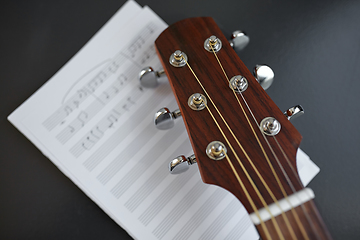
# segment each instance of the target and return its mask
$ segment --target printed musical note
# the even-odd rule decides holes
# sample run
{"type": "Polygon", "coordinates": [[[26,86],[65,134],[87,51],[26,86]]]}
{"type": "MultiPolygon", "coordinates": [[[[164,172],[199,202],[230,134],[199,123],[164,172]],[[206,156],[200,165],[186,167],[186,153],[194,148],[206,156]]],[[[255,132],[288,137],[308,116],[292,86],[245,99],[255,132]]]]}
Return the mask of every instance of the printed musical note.
{"type": "Polygon", "coordinates": [[[76,126],[69,125],[63,129],[56,137],[57,139],[60,143],[65,144],[68,139],[70,139],[73,134],[78,130],[76,126]]]}
{"type": "Polygon", "coordinates": [[[70,115],[70,114],[73,110],[70,106],[66,105],[63,110],[65,111],[66,115],[70,115]]]}
{"type": "Polygon", "coordinates": [[[104,132],[101,130],[100,130],[99,126],[97,126],[89,132],[95,137],[99,139],[104,135],[104,132]]]}
{"type": "Polygon", "coordinates": [[[115,73],[119,67],[119,64],[117,62],[113,61],[108,68],[109,71],[113,73],[115,73]]]}
{"type": "MultiPolygon", "coordinates": [[[[70,150],[70,151],[75,157],[79,157],[84,151],[89,150],[102,138],[104,137],[107,131],[113,131],[115,125],[119,120],[119,119],[126,111],[131,111],[131,107],[136,103],[136,99],[139,99],[143,91],[141,88],[136,88],[126,97],[122,100],[95,125],[90,131],[85,134],[81,140],[74,145],[70,150]]],[[[81,112],[76,120],[82,124],[88,121],[91,115],[84,111],[81,112]],[[79,119],[83,119],[83,122],[80,122],[79,119]]],[[[78,129],[79,129],[84,126],[79,126],[78,129]]],[[[67,135],[68,139],[71,135],[67,135]]]]}
{"type": "Polygon", "coordinates": [[[102,70],[101,72],[87,84],[87,87],[92,91],[90,92],[94,92],[105,80],[107,76],[107,74],[103,71],[102,70]]]}
{"type": "Polygon", "coordinates": [[[127,111],[129,111],[127,104],[125,104],[121,107],[127,111]]]}
{"type": "Polygon", "coordinates": [[[79,99],[81,99],[87,97],[88,93],[89,92],[85,90],[87,89],[82,88],[84,89],[77,90],[77,94],[79,99]]]}
{"type": "Polygon", "coordinates": [[[94,136],[90,135],[89,136],[88,135],[84,141],[83,141],[81,145],[82,145],[82,147],[86,150],[90,150],[95,144],[99,139],[94,136]]]}
{"type": "Polygon", "coordinates": [[[78,115],[77,119],[81,122],[82,127],[84,126],[88,118],[88,113],[87,113],[83,111],[78,115]]]}
{"type": "Polygon", "coordinates": [[[73,101],[74,106],[75,104],[75,108],[78,108],[80,104],[81,103],[77,100],[75,100],[76,101],[73,101]]]}
{"type": "Polygon", "coordinates": [[[149,49],[145,51],[144,50],[143,55],[141,59],[141,63],[144,64],[150,59],[154,57],[155,55],[155,49],[154,45],[152,45],[148,48],[149,49]]]}
{"type": "Polygon", "coordinates": [[[75,130],[76,129],[72,126],[70,124],[67,128],[69,129],[69,132],[73,133],[75,130]]]}
{"type": "MultiPolygon", "coordinates": [[[[74,120],[57,135],[57,139],[64,144],[75,135],[82,128],[117,95],[123,90],[130,80],[136,78],[138,72],[137,68],[128,69],[126,74],[122,72],[117,75],[115,79],[110,77],[121,67],[123,63],[127,63],[129,59],[119,52],[107,66],[81,88],[77,91],[76,95],[68,100],[67,114],[73,113],[73,109],[80,108],[80,104],[87,96],[94,96],[93,102],[88,105],[86,109],[82,110],[74,120]],[[115,81],[100,94],[96,94],[96,91],[106,79],[112,79],[115,81]]],[[[102,138],[106,136],[108,131],[114,131],[115,125],[124,114],[126,112],[131,111],[131,108],[141,96],[145,90],[140,87],[136,87],[131,93],[123,97],[121,101],[98,122],[69,150],[77,158],[85,151],[90,150],[102,138]]],[[[131,56],[135,56],[143,46],[152,27],[145,29],[145,33],[139,36],[125,49],[131,56]]],[[[155,50],[153,46],[146,48],[147,54],[139,56],[143,58],[148,58],[155,50]]]]}
{"type": "Polygon", "coordinates": [[[123,73],[119,75],[117,79],[119,81],[120,85],[123,85],[128,79],[123,73]]]}
{"type": "Polygon", "coordinates": [[[114,86],[112,86],[113,89],[115,94],[119,92],[119,89],[114,86]]]}
{"type": "Polygon", "coordinates": [[[141,60],[141,63],[144,64],[145,64],[148,59],[150,58],[150,54],[149,54],[146,52],[144,52],[144,56],[141,60]]]}
{"type": "MultiPolygon", "coordinates": [[[[78,89],[72,96],[65,101],[65,98],[62,102],[62,106],[52,113],[42,124],[48,131],[51,131],[60,124],[64,127],[65,120],[75,109],[79,109],[81,105],[89,96],[93,96],[93,93],[112,75],[127,62],[129,57],[131,57],[133,61],[139,62],[139,64],[147,61],[154,56],[155,50],[152,43],[145,52],[141,51],[145,43],[157,28],[158,27],[150,22],[141,32],[129,45],[119,52],[118,52],[110,63],[103,67],[101,71],[99,71],[97,75],[78,89]],[[140,54],[140,56],[135,59],[136,54],[140,54]]],[[[121,91],[121,87],[124,87],[129,80],[134,78],[126,76],[122,73],[117,78],[117,83],[112,85],[111,90],[109,89],[104,93],[97,97],[97,101],[99,101],[104,105],[112,99],[117,94],[121,91]]],[[[128,69],[127,74],[135,70],[128,69]]],[[[76,132],[77,128],[73,131],[76,132]]]]}
{"type": "Polygon", "coordinates": [[[111,123],[107,126],[110,128],[113,127],[114,123],[118,121],[118,119],[114,114],[110,114],[107,118],[107,120],[111,123]]]}
{"type": "Polygon", "coordinates": [[[95,91],[99,84],[98,83],[96,80],[97,79],[94,79],[88,83],[88,86],[91,90],[93,93],[95,91]]]}
{"type": "Polygon", "coordinates": [[[135,102],[131,100],[131,97],[129,97],[125,100],[127,100],[127,103],[126,103],[121,107],[127,111],[129,111],[129,109],[133,104],[134,106],[135,102]]]}
{"type": "Polygon", "coordinates": [[[103,94],[104,94],[106,99],[109,99],[110,98],[110,94],[108,92],[104,91],[103,94]]]}
{"type": "Polygon", "coordinates": [[[132,43],[128,50],[130,52],[130,56],[133,57],[134,57],[136,52],[141,49],[142,45],[146,42],[145,41],[140,35],[135,41],[133,44],[132,43]]]}
{"type": "Polygon", "coordinates": [[[150,34],[151,34],[155,31],[155,27],[157,27],[151,24],[150,24],[145,27],[149,30],[150,34]]]}
{"type": "Polygon", "coordinates": [[[96,77],[96,79],[98,79],[100,83],[103,83],[107,77],[107,74],[103,71],[99,72],[99,73],[96,77]]]}
{"type": "Polygon", "coordinates": [[[118,82],[116,82],[112,85],[101,94],[99,98],[103,104],[105,104],[111,100],[118,92],[119,94],[119,90],[121,87],[118,82]]]}

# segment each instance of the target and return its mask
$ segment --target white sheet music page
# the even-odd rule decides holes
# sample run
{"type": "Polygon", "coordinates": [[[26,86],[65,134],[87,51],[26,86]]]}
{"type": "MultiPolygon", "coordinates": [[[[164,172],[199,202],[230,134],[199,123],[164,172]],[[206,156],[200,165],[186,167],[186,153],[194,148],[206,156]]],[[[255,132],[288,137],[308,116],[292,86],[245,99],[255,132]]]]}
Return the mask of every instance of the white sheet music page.
{"type": "MultiPolygon", "coordinates": [[[[167,26],[160,18],[147,7],[141,8],[135,1],[128,1],[92,39],[58,72],[32,96],[9,116],[9,120],[27,137],[67,176],[135,239],[258,239],[258,236],[243,206],[233,195],[218,187],[204,184],[201,180],[196,166],[181,175],[170,175],[167,168],[169,159],[182,154],[189,155],[192,151],[183,123],[179,120],[171,131],[157,131],[153,125],[153,115],[156,110],[164,106],[175,109],[177,104],[165,78],[157,89],[145,89],[139,86],[138,73],[145,65],[160,69],[160,63],[156,56],[154,42],[157,37],[167,26]]],[[[298,157],[299,171],[303,181],[307,183],[320,171],[303,152],[298,157]]]]}

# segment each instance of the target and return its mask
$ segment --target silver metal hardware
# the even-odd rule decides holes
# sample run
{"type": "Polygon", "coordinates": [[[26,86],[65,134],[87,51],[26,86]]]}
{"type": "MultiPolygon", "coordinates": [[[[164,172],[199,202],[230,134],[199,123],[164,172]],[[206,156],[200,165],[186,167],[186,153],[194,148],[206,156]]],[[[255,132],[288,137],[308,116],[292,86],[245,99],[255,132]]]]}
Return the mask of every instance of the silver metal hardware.
{"type": "Polygon", "coordinates": [[[171,174],[179,174],[188,170],[190,165],[196,163],[196,159],[194,154],[187,158],[183,155],[179,156],[172,160],[169,164],[169,170],[171,174]]]}
{"type": "Polygon", "coordinates": [[[234,91],[238,93],[243,92],[248,88],[248,82],[246,78],[240,75],[235,75],[237,76],[232,77],[229,82],[229,87],[234,90],[234,91]]]}
{"type": "Polygon", "coordinates": [[[191,95],[188,100],[188,106],[192,109],[198,111],[202,110],[206,107],[207,103],[207,101],[206,97],[202,94],[198,93],[195,93],[191,95]]]}
{"type": "Polygon", "coordinates": [[[219,160],[223,159],[226,155],[227,151],[227,149],[223,143],[219,141],[214,141],[210,143],[209,143],[206,149],[206,153],[208,156],[210,158],[214,160],[219,160]]]}
{"type": "Polygon", "coordinates": [[[266,135],[273,136],[277,135],[280,131],[281,127],[280,121],[279,123],[275,118],[271,117],[265,117],[260,123],[260,130],[264,132],[266,135]]]}
{"type": "Polygon", "coordinates": [[[154,71],[152,67],[145,67],[140,71],[139,76],[140,83],[143,87],[152,88],[156,87],[158,84],[158,78],[159,78],[164,75],[165,75],[165,71],[164,70],[154,71]]]}
{"type": "Polygon", "coordinates": [[[174,125],[174,120],[182,115],[181,114],[181,113],[179,109],[178,109],[173,112],[172,112],[167,108],[166,107],[159,109],[155,114],[154,119],[154,123],[157,128],[161,130],[166,130],[172,128],[174,125]]]}
{"type": "Polygon", "coordinates": [[[304,114],[304,110],[302,106],[301,105],[297,105],[295,106],[294,106],[285,111],[284,114],[287,118],[288,120],[292,120],[304,114]]]}
{"type": "Polygon", "coordinates": [[[249,44],[250,40],[250,39],[245,33],[245,32],[238,30],[237,30],[232,33],[231,40],[229,40],[230,46],[234,48],[234,49],[238,51],[242,50],[249,44]]]}
{"type": "Polygon", "coordinates": [[[256,65],[253,73],[256,79],[260,84],[263,88],[265,90],[266,90],[270,87],[274,80],[274,73],[272,69],[269,66],[265,65],[256,65]]]}
{"type": "Polygon", "coordinates": [[[212,50],[213,48],[214,52],[218,52],[222,47],[222,43],[221,40],[216,37],[216,36],[213,35],[211,36],[205,40],[204,45],[204,47],[207,51],[212,52],[213,52],[212,50]]]}
{"type": "Polygon", "coordinates": [[[177,50],[170,56],[169,60],[170,64],[175,67],[181,67],[185,66],[188,60],[188,59],[187,55],[183,52],[179,50],[177,50]]]}

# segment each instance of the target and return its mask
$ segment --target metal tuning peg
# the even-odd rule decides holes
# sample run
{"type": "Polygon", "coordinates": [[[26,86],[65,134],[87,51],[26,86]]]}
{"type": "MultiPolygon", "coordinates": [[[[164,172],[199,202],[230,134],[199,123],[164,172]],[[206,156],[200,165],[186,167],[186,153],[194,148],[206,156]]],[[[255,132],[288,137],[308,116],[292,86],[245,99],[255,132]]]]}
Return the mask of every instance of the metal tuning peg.
{"type": "Polygon", "coordinates": [[[196,159],[194,154],[187,158],[183,155],[179,156],[172,160],[169,164],[169,170],[171,174],[179,174],[184,172],[188,170],[190,165],[196,163],[196,159]]]}
{"type": "Polygon", "coordinates": [[[149,88],[153,88],[157,86],[158,84],[158,78],[159,78],[165,74],[165,72],[164,70],[154,71],[152,67],[145,67],[140,71],[139,76],[140,84],[144,87],[149,88]]]}
{"type": "Polygon", "coordinates": [[[178,109],[173,112],[171,112],[168,108],[164,107],[157,111],[154,117],[154,123],[157,128],[161,130],[166,130],[172,128],[174,125],[174,120],[182,115],[181,114],[181,113],[179,109],[178,109]]]}
{"type": "Polygon", "coordinates": [[[232,33],[231,40],[229,40],[231,47],[238,51],[243,50],[248,44],[250,40],[250,39],[245,33],[245,32],[238,30],[237,30],[232,33]]]}
{"type": "Polygon", "coordinates": [[[288,120],[292,120],[304,114],[304,110],[302,106],[301,105],[297,105],[295,106],[294,106],[285,111],[284,114],[287,118],[288,120]]]}
{"type": "Polygon", "coordinates": [[[253,72],[254,76],[263,88],[265,90],[266,90],[270,87],[274,80],[274,73],[272,69],[269,66],[265,65],[256,65],[253,72]]]}

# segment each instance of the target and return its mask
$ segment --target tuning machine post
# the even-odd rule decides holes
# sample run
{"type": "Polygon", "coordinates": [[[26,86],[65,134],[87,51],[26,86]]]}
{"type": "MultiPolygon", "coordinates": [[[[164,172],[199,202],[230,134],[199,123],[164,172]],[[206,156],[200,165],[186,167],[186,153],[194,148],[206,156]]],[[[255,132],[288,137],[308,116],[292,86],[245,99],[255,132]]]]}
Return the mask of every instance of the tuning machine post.
{"type": "Polygon", "coordinates": [[[154,119],[154,123],[156,127],[160,130],[166,130],[172,128],[174,125],[174,120],[180,117],[181,115],[181,113],[179,109],[176,110],[172,112],[167,108],[165,107],[160,109],[155,113],[154,119]]]}
{"type": "Polygon", "coordinates": [[[232,33],[231,38],[229,41],[231,47],[233,47],[236,51],[240,51],[244,49],[249,43],[250,42],[250,38],[246,35],[246,33],[240,30],[237,30],[232,33]]]}
{"type": "Polygon", "coordinates": [[[304,110],[302,106],[301,105],[298,105],[294,106],[285,111],[284,110],[284,115],[286,116],[288,120],[292,120],[304,114],[304,110]]]}
{"type": "Polygon", "coordinates": [[[158,79],[166,74],[164,70],[154,71],[152,67],[149,66],[144,68],[140,71],[139,76],[140,84],[144,87],[149,88],[153,88],[157,86],[159,84],[158,79]]]}
{"type": "Polygon", "coordinates": [[[187,158],[183,155],[181,155],[173,159],[169,164],[169,172],[172,174],[179,174],[184,172],[188,170],[190,165],[196,163],[196,159],[194,154],[187,158]]]}

